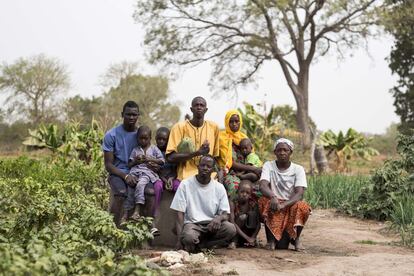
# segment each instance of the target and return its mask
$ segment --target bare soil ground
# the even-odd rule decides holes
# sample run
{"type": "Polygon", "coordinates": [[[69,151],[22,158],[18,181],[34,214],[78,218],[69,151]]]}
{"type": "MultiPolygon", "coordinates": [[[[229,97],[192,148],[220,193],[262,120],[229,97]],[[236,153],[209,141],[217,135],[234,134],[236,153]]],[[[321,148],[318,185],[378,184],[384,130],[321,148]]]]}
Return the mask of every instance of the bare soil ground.
{"type": "MultiPolygon", "coordinates": [[[[203,265],[190,267],[172,272],[176,275],[253,275],[257,276],[274,275],[414,275],[414,251],[397,245],[398,237],[393,236],[386,232],[385,224],[374,221],[361,220],[337,214],[334,210],[314,210],[302,234],[305,249],[302,253],[291,250],[283,250],[269,251],[262,248],[247,249],[239,248],[234,250],[218,249],[211,253],[209,262],[203,265]]],[[[261,243],[265,244],[265,237],[263,231],[259,234],[261,243]]]]}

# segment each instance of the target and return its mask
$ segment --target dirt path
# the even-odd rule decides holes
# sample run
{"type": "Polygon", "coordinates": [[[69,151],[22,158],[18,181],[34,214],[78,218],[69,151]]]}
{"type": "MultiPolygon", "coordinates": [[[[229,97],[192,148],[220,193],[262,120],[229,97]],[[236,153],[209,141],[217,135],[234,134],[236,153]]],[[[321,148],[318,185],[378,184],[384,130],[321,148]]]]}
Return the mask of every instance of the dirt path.
{"type": "MultiPolygon", "coordinates": [[[[234,250],[220,249],[215,251],[208,264],[198,267],[189,268],[173,273],[179,275],[252,275],[256,276],[275,275],[414,275],[414,251],[404,248],[392,245],[398,238],[383,234],[385,228],[384,224],[372,221],[360,220],[339,215],[331,210],[316,210],[310,218],[303,234],[303,244],[306,249],[304,253],[291,250],[268,251],[260,248],[254,249],[245,249],[241,248],[234,250]]],[[[265,243],[265,236],[260,232],[260,239],[265,243]]]]}

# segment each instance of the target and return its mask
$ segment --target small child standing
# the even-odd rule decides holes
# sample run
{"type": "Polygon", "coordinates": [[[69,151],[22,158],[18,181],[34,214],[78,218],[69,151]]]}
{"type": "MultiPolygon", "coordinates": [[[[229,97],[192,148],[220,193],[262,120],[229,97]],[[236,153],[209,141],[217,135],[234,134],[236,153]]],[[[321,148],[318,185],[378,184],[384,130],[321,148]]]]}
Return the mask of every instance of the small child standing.
{"type": "Polygon", "coordinates": [[[230,221],[235,225],[237,233],[236,235],[228,247],[229,249],[233,249],[238,246],[242,246],[253,247],[256,245],[256,239],[258,234],[260,230],[260,222],[259,220],[260,214],[258,205],[256,201],[252,199],[252,183],[248,180],[242,180],[239,185],[237,196],[234,200],[230,201],[230,221]]]}
{"type": "MultiPolygon", "coordinates": [[[[252,153],[253,146],[251,140],[247,138],[245,138],[241,140],[239,145],[242,156],[243,154],[244,160],[244,164],[253,166],[258,167],[262,167],[262,163],[258,155],[253,152],[252,153]]],[[[260,177],[258,175],[252,172],[247,173],[243,171],[241,171],[236,173],[236,174],[240,179],[241,180],[249,180],[253,182],[257,181],[260,177]]]]}
{"type": "Polygon", "coordinates": [[[138,220],[140,217],[140,213],[141,205],[145,205],[145,198],[144,191],[147,184],[152,183],[155,187],[157,181],[160,181],[158,174],[151,169],[150,163],[154,163],[161,166],[165,163],[164,158],[160,150],[155,145],[151,145],[151,129],[147,126],[140,126],[137,131],[137,139],[138,145],[131,153],[128,164],[131,169],[130,174],[135,176],[139,179],[134,189],[132,191],[128,190],[128,195],[125,208],[126,210],[122,221],[126,221],[128,219],[128,215],[133,208],[133,213],[129,219],[138,220]]]}
{"type": "MultiPolygon", "coordinates": [[[[160,177],[161,181],[157,181],[154,185],[155,198],[153,214],[156,221],[158,217],[162,194],[164,189],[171,191],[176,192],[181,182],[177,179],[176,165],[171,163],[165,162],[158,173],[159,177],[160,177]]],[[[164,127],[160,127],[157,131],[155,140],[158,148],[161,152],[165,160],[166,157],[166,154],[165,154],[170,132],[168,128],[164,127]]]]}

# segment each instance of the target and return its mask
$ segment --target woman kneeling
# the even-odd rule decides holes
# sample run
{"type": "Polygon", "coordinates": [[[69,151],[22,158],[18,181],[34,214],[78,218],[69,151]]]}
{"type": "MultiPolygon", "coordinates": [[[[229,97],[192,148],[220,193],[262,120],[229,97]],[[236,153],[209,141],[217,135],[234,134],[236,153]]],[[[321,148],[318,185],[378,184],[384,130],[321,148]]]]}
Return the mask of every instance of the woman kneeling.
{"type": "Polygon", "coordinates": [[[293,151],[293,143],[287,139],[282,138],[276,141],[274,148],[274,152],[276,156],[276,160],[266,162],[263,167],[260,182],[260,189],[263,195],[259,202],[260,212],[265,223],[267,240],[269,249],[287,249],[290,242],[295,246],[295,250],[302,249],[300,242],[300,234],[311,212],[310,206],[302,200],[304,192],[307,186],[305,171],[303,167],[290,161],[290,157],[293,151]]]}

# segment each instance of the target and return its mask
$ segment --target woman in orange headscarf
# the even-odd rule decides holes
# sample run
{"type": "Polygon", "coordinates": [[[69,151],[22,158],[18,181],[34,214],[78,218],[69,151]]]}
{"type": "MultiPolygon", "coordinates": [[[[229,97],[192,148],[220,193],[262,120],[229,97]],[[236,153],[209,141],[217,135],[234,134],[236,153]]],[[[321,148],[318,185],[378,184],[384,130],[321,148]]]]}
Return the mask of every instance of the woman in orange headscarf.
{"type": "Polygon", "coordinates": [[[238,110],[230,110],[226,113],[225,120],[225,130],[220,131],[219,138],[219,163],[220,167],[224,173],[224,177],[223,181],[228,193],[231,198],[233,198],[237,192],[238,186],[240,182],[240,179],[237,175],[236,171],[250,172],[255,173],[259,178],[261,173],[261,168],[246,164],[244,164],[244,158],[241,154],[239,146],[241,140],[249,137],[240,131],[242,127],[242,116],[238,110]]]}

